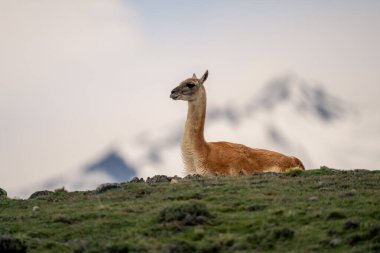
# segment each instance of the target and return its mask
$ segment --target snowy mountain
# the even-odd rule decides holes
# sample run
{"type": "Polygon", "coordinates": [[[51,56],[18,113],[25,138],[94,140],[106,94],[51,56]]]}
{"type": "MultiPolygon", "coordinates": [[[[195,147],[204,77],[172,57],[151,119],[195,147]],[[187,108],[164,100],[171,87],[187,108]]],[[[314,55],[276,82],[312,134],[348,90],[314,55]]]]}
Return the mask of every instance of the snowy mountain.
{"type": "Polygon", "coordinates": [[[287,104],[293,109],[294,113],[304,114],[308,114],[321,121],[328,123],[344,118],[350,111],[349,107],[346,103],[332,95],[320,85],[314,84],[310,84],[294,76],[283,76],[269,82],[259,94],[247,103],[246,111],[251,115],[254,113],[258,113],[263,110],[272,111],[276,110],[279,107],[287,104]]]}
{"type": "Polygon", "coordinates": [[[46,179],[41,182],[35,184],[20,190],[18,196],[27,198],[29,196],[35,191],[43,189],[52,190],[63,187],[71,191],[78,190],[91,190],[95,188],[99,185],[108,182],[125,182],[136,176],[138,171],[126,159],[122,157],[118,151],[114,149],[110,149],[105,152],[103,156],[97,157],[91,162],[77,169],[66,171],[60,175],[55,176],[51,178],[46,179]]]}
{"type": "Polygon", "coordinates": [[[116,182],[124,182],[136,176],[136,169],[132,165],[128,164],[120,155],[116,150],[111,150],[103,157],[102,157],[93,163],[86,166],[83,170],[84,174],[89,175],[96,173],[103,173],[116,182]]]}

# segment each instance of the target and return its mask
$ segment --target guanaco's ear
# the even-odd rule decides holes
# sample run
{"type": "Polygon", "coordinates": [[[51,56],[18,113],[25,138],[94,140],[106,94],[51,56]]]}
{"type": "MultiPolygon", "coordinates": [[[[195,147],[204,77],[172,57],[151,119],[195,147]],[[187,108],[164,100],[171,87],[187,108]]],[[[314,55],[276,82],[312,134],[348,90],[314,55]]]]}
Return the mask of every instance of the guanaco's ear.
{"type": "Polygon", "coordinates": [[[197,79],[196,74],[194,72],[192,78],[195,79],[197,79]]]}
{"type": "Polygon", "coordinates": [[[206,71],[203,75],[200,80],[199,80],[202,85],[206,80],[208,76],[208,70],[206,70],[206,71]]]}

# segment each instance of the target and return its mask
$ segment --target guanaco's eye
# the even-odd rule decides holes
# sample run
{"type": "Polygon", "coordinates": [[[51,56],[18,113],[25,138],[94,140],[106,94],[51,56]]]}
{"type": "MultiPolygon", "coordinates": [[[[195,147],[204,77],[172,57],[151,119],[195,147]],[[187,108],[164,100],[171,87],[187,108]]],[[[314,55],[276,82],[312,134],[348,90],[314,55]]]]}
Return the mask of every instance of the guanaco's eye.
{"type": "Polygon", "coordinates": [[[187,87],[191,89],[196,86],[194,85],[196,84],[189,83],[185,85],[187,86],[187,87]]]}

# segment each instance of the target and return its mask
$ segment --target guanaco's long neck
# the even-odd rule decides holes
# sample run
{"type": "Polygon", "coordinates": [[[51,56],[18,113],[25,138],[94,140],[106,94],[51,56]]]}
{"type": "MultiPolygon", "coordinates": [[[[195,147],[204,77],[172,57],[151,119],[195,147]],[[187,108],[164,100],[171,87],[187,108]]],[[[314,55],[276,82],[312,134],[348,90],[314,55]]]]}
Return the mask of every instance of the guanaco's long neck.
{"type": "Polygon", "coordinates": [[[190,148],[193,154],[194,153],[202,152],[206,145],[206,142],[204,138],[204,130],[206,111],[206,92],[204,87],[202,86],[199,91],[199,93],[196,100],[190,101],[188,103],[188,112],[187,117],[184,134],[183,147],[190,148]]]}

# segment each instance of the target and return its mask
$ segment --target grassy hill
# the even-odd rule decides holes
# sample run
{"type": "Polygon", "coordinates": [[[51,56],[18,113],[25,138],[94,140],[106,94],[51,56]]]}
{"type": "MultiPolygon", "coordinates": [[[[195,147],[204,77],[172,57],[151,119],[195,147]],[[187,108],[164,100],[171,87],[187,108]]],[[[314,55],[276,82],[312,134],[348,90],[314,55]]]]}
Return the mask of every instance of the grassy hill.
{"type": "Polygon", "coordinates": [[[66,192],[63,188],[52,192],[39,192],[27,200],[10,199],[3,196],[0,200],[0,252],[107,252],[111,253],[126,252],[374,252],[380,252],[380,171],[339,171],[325,168],[303,172],[294,171],[288,174],[263,173],[246,176],[205,178],[194,176],[183,179],[178,178],[169,183],[167,177],[154,177],[147,183],[138,181],[117,185],[106,185],[90,192],[66,192]]]}

